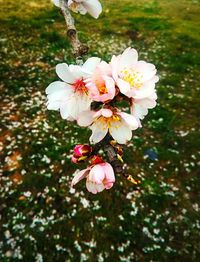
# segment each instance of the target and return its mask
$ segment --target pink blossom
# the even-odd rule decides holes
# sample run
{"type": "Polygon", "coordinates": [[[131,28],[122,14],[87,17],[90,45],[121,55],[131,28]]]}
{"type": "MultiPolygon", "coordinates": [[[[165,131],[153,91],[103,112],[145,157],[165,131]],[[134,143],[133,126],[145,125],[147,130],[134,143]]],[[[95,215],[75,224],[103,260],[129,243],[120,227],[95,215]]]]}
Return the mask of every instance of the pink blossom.
{"type": "Polygon", "coordinates": [[[89,96],[92,100],[100,102],[105,102],[113,99],[116,93],[115,84],[114,80],[111,76],[111,69],[110,65],[103,61],[96,67],[96,68],[91,77],[86,80],[85,79],[86,87],[87,87],[89,92],[89,96]]]}
{"type": "Polygon", "coordinates": [[[155,91],[155,85],[159,80],[156,74],[157,70],[153,64],[142,61],[138,61],[138,54],[136,50],[132,48],[127,48],[121,55],[117,56],[113,56],[111,61],[112,73],[114,79],[121,93],[127,96],[127,97],[131,97],[135,99],[141,99],[146,98],[152,95],[155,91]]]}
{"type": "Polygon", "coordinates": [[[88,191],[94,194],[98,193],[104,190],[105,189],[110,189],[113,185],[115,181],[115,177],[114,172],[112,167],[109,163],[105,162],[106,163],[102,163],[92,166],[91,166],[81,171],[77,172],[76,172],[71,185],[72,187],[76,185],[79,181],[85,178],[86,178],[86,187],[88,191]]]}
{"type": "Polygon", "coordinates": [[[137,120],[140,127],[141,127],[140,119],[142,119],[148,114],[148,110],[156,106],[156,101],[157,97],[156,93],[155,86],[159,79],[156,74],[157,70],[153,64],[142,61],[138,61],[138,54],[136,50],[132,48],[127,48],[121,55],[117,56],[113,56],[111,61],[112,75],[116,82],[117,87],[119,88],[120,92],[130,98],[131,98],[131,113],[137,120]]]}

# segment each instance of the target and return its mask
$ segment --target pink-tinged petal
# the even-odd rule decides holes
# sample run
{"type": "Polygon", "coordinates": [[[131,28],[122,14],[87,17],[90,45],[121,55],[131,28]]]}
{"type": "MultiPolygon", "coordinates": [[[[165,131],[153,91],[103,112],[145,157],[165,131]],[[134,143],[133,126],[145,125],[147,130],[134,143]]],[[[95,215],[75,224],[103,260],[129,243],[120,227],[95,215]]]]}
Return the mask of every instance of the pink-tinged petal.
{"type": "Polygon", "coordinates": [[[136,50],[132,48],[127,48],[122,54],[120,60],[120,66],[119,70],[121,71],[125,69],[126,68],[130,68],[132,67],[137,63],[138,59],[138,54],[136,50]]]}
{"type": "Polygon", "coordinates": [[[131,114],[135,116],[136,118],[140,119],[144,119],[144,115],[145,117],[148,113],[148,109],[143,107],[138,104],[134,103],[131,108],[131,114]]]}
{"type": "Polygon", "coordinates": [[[111,182],[109,182],[104,185],[106,190],[108,190],[113,187],[113,183],[111,182]]]}
{"type": "Polygon", "coordinates": [[[133,115],[125,113],[121,112],[123,113],[120,113],[120,114],[123,119],[127,124],[130,128],[132,130],[136,130],[138,128],[138,124],[137,120],[133,115]]]}
{"type": "Polygon", "coordinates": [[[61,63],[57,65],[56,68],[56,72],[59,78],[63,80],[64,82],[69,83],[73,83],[76,79],[70,70],[68,65],[65,63],[61,63]]]}
{"type": "Polygon", "coordinates": [[[100,61],[102,62],[98,65],[98,68],[101,72],[102,75],[110,76],[111,78],[112,73],[111,69],[111,65],[104,61],[100,61]]]}
{"type": "Polygon", "coordinates": [[[97,57],[92,57],[88,59],[87,60],[84,64],[83,63],[82,69],[91,74],[92,73],[93,73],[99,63],[100,63],[101,59],[97,57]]]}
{"type": "Polygon", "coordinates": [[[71,187],[75,186],[78,182],[85,178],[89,172],[90,168],[86,168],[86,169],[79,171],[75,172],[75,175],[71,183],[71,187]]]}
{"type": "Polygon", "coordinates": [[[113,112],[109,109],[101,109],[101,115],[107,118],[111,117],[113,114],[113,112]]]}
{"type": "Polygon", "coordinates": [[[96,184],[96,188],[98,192],[98,193],[102,192],[105,188],[104,184],[103,183],[101,184],[96,184]]]}
{"type": "Polygon", "coordinates": [[[60,105],[60,112],[62,119],[68,119],[69,116],[70,118],[70,111],[68,110],[70,110],[69,106],[67,102],[63,103],[60,105]]]}
{"type": "Polygon", "coordinates": [[[108,163],[104,163],[100,164],[104,170],[105,174],[106,181],[106,185],[108,183],[114,183],[115,181],[115,177],[113,167],[108,163]]]}
{"type": "Polygon", "coordinates": [[[108,127],[104,126],[99,122],[98,121],[94,123],[93,123],[92,127],[91,125],[92,134],[90,138],[90,143],[95,144],[101,141],[106,135],[108,131],[108,127]]]}
{"type": "Polygon", "coordinates": [[[112,76],[115,81],[117,81],[118,77],[118,73],[119,63],[121,55],[117,56],[113,55],[110,63],[112,72],[112,76]]]}
{"type": "Polygon", "coordinates": [[[93,118],[97,118],[102,115],[102,109],[98,110],[98,111],[94,113],[93,118]]]}
{"type": "Polygon", "coordinates": [[[103,167],[100,165],[102,164],[98,164],[93,167],[91,169],[88,176],[88,180],[93,182],[97,184],[101,184],[105,177],[105,175],[103,167]]]}
{"type": "Polygon", "coordinates": [[[118,79],[117,81],[117,85],[120,90],[121,93],[125,95],[127,95],[127,94],[131,89],[130,84],[127,82],[121,79],[118,79]]]}
{"type": "Polygon", "coordinates": [[[58,91],[62,91],[64,90],[69,91],[70,94],[72,91],[72,89],[70,85],[64,82],[58,81],[54,81],[56,82],[53,82],[47,87],[45,91],[47,95],[48,94],[54,93],[58,91]]]}
{"type": "Polygon", "coordinates": [[[82,4],[91,16],[97,19],[102,11],[102,7],[100,2],[97,0],[88,0],[84,2],[82,2],[82,4]]]}
{"type": "Polygon", "coordinates": [[[130,127],[124,122],[126,121],[121,121],[121,123],[119,122],[113,123],[111,127],[110,126],[109,131],[112,137],[120,144],[126,144],[127,142],[127,141],[131,140],[132,136],[132,132],[130,127]]]}
{"type": "Polygon", "coordinates": [[[150,63],[148,63],[144,61],[138,61],[134,68],[135,70],[140,72],[142,76],[142,81],[144,82],[149,80],[155,76],[157,71],[155,67],[156,66],[150,63]]]}
{"type": "Polygon", "coordinates": [[[108,91],[109,99],[109,100],[113,99],[116,93],[115,84],[114,80],[110,77],[105,77],[105,84],[108,91]]]}
{"type": "Polygon", "coordinates": [[[153,95],[154,92],[155,94],[155,83],[150,80],[150,81],[145,82],[143,86],[139,89],[135,90],[134,95],[132,97],[136,99],[140,99],[147,98],[153,95]]]}
{"type": "Polygon", "coordinates": [[[90,181],[86,180],[86,187],[88,191],[94,194],[97,194],[98,193],[95,183],[94,183],[90,181]]]}
{"type": "Polygon", "coordinates": [[[94,111],[83,111],[78,117],[77,122],[79,126],[83,126],[84,127],[89,126],[91,125],[93,121],[94,111]]]}
{"type": "Polygon", "coordinates": [[[146,98],[142,99],[134,100],[134,103],[139,105],[144,108],[147,107],[145,108],[151,109],[155,107],[156,106],[156,102],[155,100],[157,99],[153,99],[146,98]]]}

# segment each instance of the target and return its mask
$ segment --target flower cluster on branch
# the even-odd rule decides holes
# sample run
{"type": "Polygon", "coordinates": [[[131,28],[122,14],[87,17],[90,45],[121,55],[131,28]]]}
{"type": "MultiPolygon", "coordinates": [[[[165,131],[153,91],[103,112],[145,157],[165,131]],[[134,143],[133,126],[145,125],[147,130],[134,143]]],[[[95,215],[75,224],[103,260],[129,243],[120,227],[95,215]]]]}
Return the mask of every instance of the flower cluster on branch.
{"type": "MultiPolygon", "coordinates": [[[[46,88],[47,100],[47,108],[50,110],[59,110],[62,118],[71,121],[75,121],[80,127],[89,127],[92,133],[89,139],[90,145],[79,145],[75,147],[72,161],[77,164],[81,162],[88,161],[89,166],[85,169],[76,173],[71,185],[73,186],[86,177],[86,185],[88,190],[94,194],[105,189],[110,189],[115,181],[114,171],[121,173],[129,180],[135,184],[135,180],[130,176],[125,174],[122,166],[122,151],[121,144],[125,144],[131,140],[133,131],[142,127],[141,121],[147,115],[148,110],[155,107],[157,98],[155,86],[158,81],[157,70],[153,64],[138,59],[138,52],[129,46],[122,54],[112,56],[111,60],[107,62],[97,57],[88,58],[86,62],[80,65],[61,63],[56,66],[56,72],[60,80],[52,83],[46,88]],[[107,155],[108,163],[99,154],[99,149],[103,149],[107,155]],[[121,102],[126,103],[128,110],[124,112],[120,107],[121,102]]],[[[71,0],[66,2],[69,8],[74,11],[78,11],[84,14],[88,12],[95,17],[101,12],[100,2],[92,0],[71,0]],[[95,12],[91,12],[93,6],[96,11],[96,16],[95,12]]],[[[54,3],[59,6],[61,1],[54,1],[54,3]]],[[[68,15],[63,8],[64,15],[68,15]]]]}

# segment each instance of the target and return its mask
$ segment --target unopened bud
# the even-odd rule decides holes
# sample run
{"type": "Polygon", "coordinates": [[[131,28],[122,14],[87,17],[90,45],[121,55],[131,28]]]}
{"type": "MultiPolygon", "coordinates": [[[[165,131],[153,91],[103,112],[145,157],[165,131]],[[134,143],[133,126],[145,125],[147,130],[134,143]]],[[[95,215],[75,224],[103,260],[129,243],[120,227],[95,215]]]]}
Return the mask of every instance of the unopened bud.
{"type": "Polygon", "coordinates": [[[99,163],[104,163],[104,161],[100,156],[96,155],[95,155],[91,157],[90,160],[90,164],[92,165],[101,164],[99,163]]]}

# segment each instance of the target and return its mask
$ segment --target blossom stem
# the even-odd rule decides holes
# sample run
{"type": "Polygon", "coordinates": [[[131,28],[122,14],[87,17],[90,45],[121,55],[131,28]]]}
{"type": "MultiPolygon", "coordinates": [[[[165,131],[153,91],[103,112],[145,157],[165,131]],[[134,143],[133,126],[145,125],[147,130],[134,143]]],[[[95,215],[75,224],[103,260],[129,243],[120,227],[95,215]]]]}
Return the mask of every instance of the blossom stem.
{"type": "Polygon", "coordinates": [[[109,135],[111,134],[107,134],[103,140],[95,145],[93,151],[93,152],[98,153],[98,151],[102,148],[103,148],[108,158],[108,161],[112,166],[116,174],[122,175],[124,177],[129,181],[135,185],[141,184],[139,183],[141,182],[137,180],[132,177],[132,175],[126,173],[122,162],[118,159],[116,150],[115,149],[110,143],[111,139],[112,140],[114,139],[109,135]]]}
{"type": "Polygon", "coordinates": [[[77,30],[76,29],[74,20],[68,8],[67,2],[69,1],[67,0],[60,0],[60,5],[61,11],[64,17],[66,23],[67,29],[67,35],[71,43],[73,51],[73,53],[76,59],[77,64],[81,64],[83,63],[82,60],[83,55],[87,54],[89,49],[87,45],[82,43],[79,39],[78,36],[77,30]]]}

